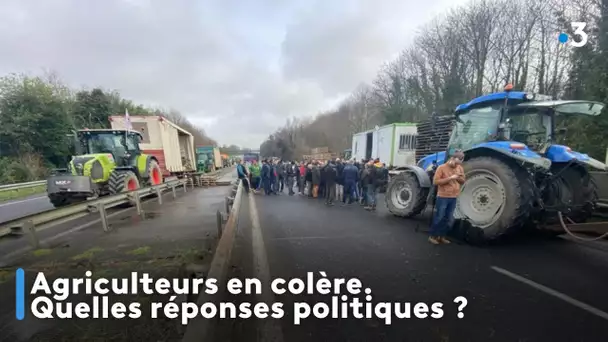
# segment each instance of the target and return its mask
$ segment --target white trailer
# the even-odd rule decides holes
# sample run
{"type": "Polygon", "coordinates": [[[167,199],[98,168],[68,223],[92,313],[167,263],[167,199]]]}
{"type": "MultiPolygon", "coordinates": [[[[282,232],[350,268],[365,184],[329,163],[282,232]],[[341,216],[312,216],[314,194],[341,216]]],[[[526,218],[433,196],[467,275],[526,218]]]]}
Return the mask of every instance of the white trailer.
{"type": "Polygon", "coordinates": [[[354,134],[352,141],[352,155],[355,160],[370,159],[378,158],[388,166],[396,168],[404,166],[416,164],[415,155],[416,140],[417,132],[416,125],[412,123],[394,123],[370,130],[354,134]]]}
{"type": "MultiPolygon", "coordinates": [[[[164,175],[178,174],[195,171],[196,165],[194,142],[192,134],[161,116],[130,116],[131,125],[133,130],[141,133],[143,137],[140,147],[142,153],[151,155],[157,158],[164,175]]],[[[125,116],[110,116],[111,126],[114,129],[126,129],[125,116]]]]}

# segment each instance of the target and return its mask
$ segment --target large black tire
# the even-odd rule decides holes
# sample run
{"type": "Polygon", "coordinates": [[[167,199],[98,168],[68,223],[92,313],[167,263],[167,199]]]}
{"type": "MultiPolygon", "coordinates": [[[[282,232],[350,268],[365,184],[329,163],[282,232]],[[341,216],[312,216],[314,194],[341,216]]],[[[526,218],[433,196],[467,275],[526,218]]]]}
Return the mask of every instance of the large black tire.
{"type": "Polygon", "coordinates": [[[392,176],[386,190],[385,199],[386,205],[389,211],[394,215],[407,218],[419,215],[425,209],[429,188],[422,188],[415,175],[414,175],[409,172],[402,172],[402,173],[392,176]]]}
{"type": "Polygon", "coordinates": [[[140,184],[138,179],[134,172],[130,171],[113,171],[110,176],[108,183],[108,189],[111,194],[116,194],[130,191],[135,190],[140,188],[140,184]]]}
{"type": "Polygon", "coordinates": [[[55,208],[61,208],[71,204],[71,203],[66,196],[56,195],[51,195],[53,196],[48,196],[49,198],[49,200],[55,208]]]}
{"type": "MultiPolygon", "coordinates": [[[[572,204],[571,211],[566,215],[576,223],[584,223],[593,213],[599,197],[597,186],[594,180],[585,169],[577,167],[568,167],[560,173],[558,183],[560,187],[560,196],[562,200],[572,204]]],[[[558,169],[556,172],[560,172],[558,169]]]]}
{"type": "Polygon", "coordinates": [[[534,193],[532,180],[525,170],[515,165],[511,166],[497,158],[487,157],[479,157],[466,161],[463,166],[465,171],[466,180],[458,200],[456,217],[467,221],[461,225],[467,229],[466,238],[470,243],[479,244],[495,240],[522,227],[528,219],[533,205],[534,193]]]}

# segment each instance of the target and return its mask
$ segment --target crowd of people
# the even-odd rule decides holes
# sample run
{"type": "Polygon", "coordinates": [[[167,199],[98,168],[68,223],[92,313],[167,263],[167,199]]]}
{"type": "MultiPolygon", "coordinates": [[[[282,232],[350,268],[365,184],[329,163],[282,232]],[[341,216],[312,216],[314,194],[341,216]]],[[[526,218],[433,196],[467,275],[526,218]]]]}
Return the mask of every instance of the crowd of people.
{"type": "MultiPolygon", "coordinates": [[[[243,180],[243,184],[247,192],[263,193],[268,196],[283,194],[286,188],[290,196],[297,194],[314,199],[324,199],[326,205],[331,206],[340,201],[345,206],[358,203],[371,211],[376,211],[377,193],[388,184],[389,174],[385,164],[381,163],[379,159],[357,162],[353,160],[343,161],[338,159],[322,162],[318,161],[286,162],[280,160],[276,161],[264,159],[260,165],[256,160],[249,167],[239,161],[237,167],[238,177],[243,180]]],[[[462,166],[465,154],[457,149],[443,165],[436,167],[433,177],[433,185],[437,187],[437,194],[433,219],[428,240],[434,245],[451,243],[446,236],[453,222],[453,215],[461,188],[465,181],[464,170],[462,166]]]]}
{"type": "Polygon", "coordinates": [[[376,210],[376,202],[378,191],[388,183],[389,173],[385,164],[378,159],[358,162],[353,160],[343,161],[339,159],[324,161],[300,161],[302,162],[263,159],[261,165],[255,160],[249,167],[241,163],[237,170],[239,178],[247,180],[244,184],[247,192],[250,188],[257,193],[262,193],[269,196],[283,194],[286,189],[290,196],[299,195],[315,199],[323,199],[328,206],[332,206],[337,202],[341,202],[344,206],[356,203],[364,206],[366,210],[376,210]]]}

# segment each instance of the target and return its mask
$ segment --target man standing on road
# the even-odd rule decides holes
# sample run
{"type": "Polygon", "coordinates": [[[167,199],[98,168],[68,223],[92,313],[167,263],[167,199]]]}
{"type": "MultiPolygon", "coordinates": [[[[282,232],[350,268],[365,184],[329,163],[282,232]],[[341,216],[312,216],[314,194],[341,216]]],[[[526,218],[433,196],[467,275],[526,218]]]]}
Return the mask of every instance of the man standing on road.
{"type": "Polygon", "coordinates": [[[318,198],[319,188],[321,176],[319,167],[319,163],[316,161],[313,162],[312,173],[312,197],[314,198],[318,198]]]}
{"type": "Polygon", "coordinates": [[[274,194],[278,195],[278,170],[277,172],[278,166],[278,161],[276,161],[270,163],[270,177],[271,189],[271,193],[274,194]]]}
{"type": "Polygon", "coordinates": [[[339,159],[337,159],[336,162],[336,199],[339,203],[341,200],[344,204],[345,202],[344,191],[344,182],[343,171],[345,166],[343,162],[339,159]]]}
{"type": "Polygon", "coordinates": [[[334,200],[336,188],[336,176],[337,176],[335,167],[331,161],[328,161],[326,165],[323,170],[324,171],[325,187],[324,194],[325,192],[325,200],[326,198],[325,204],[329,206],[334,206],[334,200]]]}
{"type": "Polygon", "coordinates": [[[239,160],[237,166],[237,175],[238,177],[241,181],[247,193],[249,192],[249,185],[248,172],[246,166],[241,162],[243,161],[239,160]]]}
{"type": "Polygon", "coordinates": [[[450,227],[457,200],[460,193],[461,186],[465,181],[464,171],[461,164],[464,158],[464,152],[457,150],[446,163],[438,167],[434,176],[433,183],[437,188],[437,196],[435,204],[435,211],[429,237],[429,242],[436,245],[442,243],[447,244],[451,242],[445,238],[450,227]]]}
{"type": "Polygon", "coordinates": [[[293,196],[294,194],[293,187],[294,189],[294,182],[297,176],[298,171],[295,162],[292,161],[291,164],[286,165],[286,185],[288,189],[289,196],[293,196]]]}
{"type": "Polygon", "coordinates": [[[266,195],[270,195],[271,193],[271,177],[270,177],[272,170],[267,160],[264,160],[261,172],[264,191],[266,195]]]}
{"type": "Polygon", "coordinates": [[[370,160],[368,164],[368,176],[366,190],[367,195],[368,199],[367,201],[367,205],[364,209],[372,211],[376,210],[376,203],[379,186],[382,182],[381,177],[381,165],[378,159],[374,161],[370,160]]]}
{"type": "Polygon", "coordinates": [[[284,161],[280,160],[277,165],[278,186],[278,191],[282,193],[284,189],[285,182],[285,178],[286,174],[285,173],[286,165],[284,161]]]}
{"type": "Polygon", "coordinates": [[[369,182],[369,167],[368,162],[361,161],[359,169],[359,182],[360,192],[359,190],[360,204],[363,206],[368,206],[367,185],[369,182]]]}
{"type": "Polygon", "coordinates": [[[305,194],[304,190],[306,185],[306,180],[307,168],[304,162],[301,162],[299,167],[298,182],[299,188],[299,192],[300,196],[305,194]]]}
{"type": "Polygon", "coordinates": [[[359,172],[356,166],[354,166],[354,163],[351,159],[344,168],[343,172],[344,186],[344,205],[348,205],[352,203],[357,201],[356,190],[357,185],[358,181],[358,174],[359,172]]]}
{"type": "Polygon", "coordinates": [[[254,190],[259,190],[261,181],[261,169],[258,163],[257,164],[257,160],[253,160],[251,165],[249,169],[251,176],[252,181],[251,185],[254,190]]]}

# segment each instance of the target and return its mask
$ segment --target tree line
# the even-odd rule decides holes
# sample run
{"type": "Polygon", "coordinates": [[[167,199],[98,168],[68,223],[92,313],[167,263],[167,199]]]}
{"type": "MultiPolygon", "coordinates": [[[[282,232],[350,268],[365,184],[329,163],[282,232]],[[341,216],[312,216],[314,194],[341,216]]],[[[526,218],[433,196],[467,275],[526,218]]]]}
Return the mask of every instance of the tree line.
{"type": "MultiPolygon", "coordinates": [[[[513,84],[515,90],[530,91],[563,99],[581,99],[608,102],[608,0],[478,0],[450,10],[421,28],[412,45],[403,49],[398,58],[382,65],[375,79],[369,84],[362,84],[335,109],[306,119],[290,119],[263,142],[260,148],[263,155],[291,159],[300,157],[314,147],[328,146],[332,152],[338,152],[351,147],[352,134],[370,129],[377,125],[399,122],[420,122],[433,113],[450,115],[456,106],[486,93],[501,91],[507,82],[513,84]],[[558,42],[559,32],[567,32],[572,40],[575,36],[570,22],[586,22],[587,45],[577,48],[558,42]]],[[[560,125],[568,128],[564,143],[604,161],[608,139],[604,138],[608,125],[608,111],[604,110],[600,117],[565,119],[560,125]]]]}
{"type": "Polygon", "coordinates": [[[130,115],[164,115],[170,120],[193,134],[196,145],[216,145],[215,141],[207,136],[202,128],[195,126],[176,110],[164,110],[160,108],[150,108],[121,97],[120,92],[100,88],[86,89],[73,89],[62,83],[56,75],[32,76],[15,74],[0,78],[0,184],[5,184],[43,179],[53,167],[64,167],[71,157],[72,140],[68,135],[74,130],[86,128],[110,128],[108,116],[124,114],[127,109],[130,115]]]}

